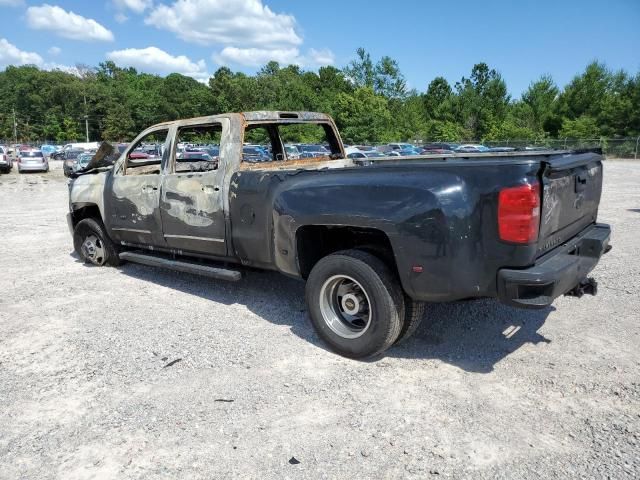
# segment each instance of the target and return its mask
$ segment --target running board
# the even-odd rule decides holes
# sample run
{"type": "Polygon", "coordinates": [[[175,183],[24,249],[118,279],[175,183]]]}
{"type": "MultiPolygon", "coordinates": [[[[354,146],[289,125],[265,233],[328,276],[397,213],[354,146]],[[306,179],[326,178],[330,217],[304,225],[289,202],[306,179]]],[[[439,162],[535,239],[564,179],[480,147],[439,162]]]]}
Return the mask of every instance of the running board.
{"type": "Polygon", "coordinates": [[[232,281],[239,281],[242,275],[239,271],[186,262],[169,259],[147,254],[126,251],[119,254],[119,259],[150,266],[160,267],[182,272],[190,273],[205,276],[211,278],[232,281]]]}

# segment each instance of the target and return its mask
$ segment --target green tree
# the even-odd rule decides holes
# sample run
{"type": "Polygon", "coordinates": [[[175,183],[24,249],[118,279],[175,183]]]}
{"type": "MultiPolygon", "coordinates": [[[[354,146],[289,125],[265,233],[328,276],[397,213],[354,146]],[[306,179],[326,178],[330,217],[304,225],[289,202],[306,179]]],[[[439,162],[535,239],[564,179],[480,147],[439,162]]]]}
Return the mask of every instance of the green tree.
{"type": "Polygon", "coordinates": [[[593,139],[598,138],[600,134],[600,130],[594,118],[588,115],[584,115],[574,120],[570,119],[564,119],[561,130],[559,132],[560,138],[583,139],[593,139]]]}
{"type": "Polygon", "coordinates": [[[505,82],[497,71],[488,67],[484,62],[474,65],[469,79],[464,77],[455,86],[457,95],[455,103],[456,118],[463,128],[471,133],[475,139],[482,139],[497,124],[504,121],[510,101],[505,82]]]}
{"type": "Polygon", "coordinates": [[[134,129],[135,125],[130,112],[123,104],[115,102],[109,107],[107,115],[104,122],[104,127],[102,135],[104,140],[119,141],[126,141],[131,140],[133,136],[137,133],[134,129]]]}
{"type": "Polygon", "coordinates": [[[353,94],[341,92],[336,97],[336,120],[341,129],[343,139],[349,143],[361,143],[387,141],[392,140],[392,116],[388,106],[388,101],[385,97],[378,95],[369,87],[363,87],[355,90],[353,94]]]}
{"type": "Polygon", "coordinates": [[[72,141],[76,141],[81,140],[82,136],[79,130],[79,122],[69,117],[64,117],[62,123],[62,127],[59,131],[56,138],[58,142],[72,141]]]}
{"type": "Polygon", "coordinates": [[[544,75],[537,80],[531,83],[528,88],[522,95],[521,102],[529,107],[530,117],[528,127],[537,132],[542,131],[549,131],[553,129],[557,129],[558,122],[555,113],[557,98],[558,100],[559,90],[549,75],[544,75]]]}

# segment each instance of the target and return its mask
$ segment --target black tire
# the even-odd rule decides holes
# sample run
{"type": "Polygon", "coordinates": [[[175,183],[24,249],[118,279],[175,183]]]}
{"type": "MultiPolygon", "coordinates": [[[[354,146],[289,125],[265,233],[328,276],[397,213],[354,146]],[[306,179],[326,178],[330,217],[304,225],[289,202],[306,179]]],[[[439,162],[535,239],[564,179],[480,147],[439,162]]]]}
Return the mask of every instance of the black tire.
{"type": "MultiPolygon", "coordinates": [[[[313,267],[306,284],[306,300],[312,324],[321,338],[336,352],[349,358],[364,358],[378,355],[393,345],[402,330],[404,315],[404,296],[396,277],[386,264],[372,254],[357,250],[346,250],[324,257],[313,267]],[[323,311],[327,312],[327,305],[332,304],[330,300],[323,302],[323,298],[335,298],[336,303],[328,315],[333,315],[338,308],[338,298],[346,298],[346,296],[333,295],[333,288],[338,290],[343,287],[328,287],[342,277],[347,278],[345,282],[355,286],[357,294],[362,301],[364,310],[369,313],[365,326],[360,326],[353,330],[343,326],[349,323],[344,321],[332,322],[347,330],[349,335],[359,335],[354,338],[348,338],[336,332],[336,327],[330,326],[331,321],[327,320],[323,311]],[[331,288],[331,294],[326,292],[331,288]]],[[[339,312],[335,318],[343,318],[339,312]]]]}
{"type": "Polygon", "coordinates": [[[121,262],[118,255],[118,250],[107,234],[104,226],[101,221],[93,218],[85,218],[78,222],[74,229],[74,247],[76,252],[85,263],[91,263],[98,266],[108,265],[113,266],[118,266],[121,262]],[[95,238],[94,245],[100,249],[98,254],[91,255],[91,251],[85,245],[85,241],[92,236],[95,238]]]}
{"type": "Polygon", "coordinates": [[[405,312],[403,326],[399,336],[395,343],[400,344],[410,338],[418,328],[422,321],[426,310],[426,302],[417,301],[405,295],[404,306],[405,304],[405,312]]]}

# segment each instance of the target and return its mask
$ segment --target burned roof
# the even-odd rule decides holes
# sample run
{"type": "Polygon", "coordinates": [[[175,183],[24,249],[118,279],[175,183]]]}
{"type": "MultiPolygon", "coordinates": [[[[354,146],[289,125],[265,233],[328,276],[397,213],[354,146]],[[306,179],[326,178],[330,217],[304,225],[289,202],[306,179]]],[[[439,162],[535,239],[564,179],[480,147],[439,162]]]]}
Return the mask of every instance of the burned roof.
{"type": "Polygon", "coordinates": [[[315,121],[325,121],[330,119],[330,117],[324,113],[303,111],[253,111],[242,113],[246,121],[267,121],[290,120],[315,121]]]}

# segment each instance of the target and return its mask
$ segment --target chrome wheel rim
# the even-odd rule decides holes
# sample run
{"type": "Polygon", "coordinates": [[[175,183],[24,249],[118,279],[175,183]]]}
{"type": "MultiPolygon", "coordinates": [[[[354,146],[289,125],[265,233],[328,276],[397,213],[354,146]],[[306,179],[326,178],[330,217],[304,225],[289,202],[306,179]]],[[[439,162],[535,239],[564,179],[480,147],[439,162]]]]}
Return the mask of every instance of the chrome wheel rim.
{"type": "Polygon", "coordinates": [[[361,284],[351,277],[344,275],[334,275],[325,281],[320,291],[319,305],[324,322],[336,334],[345,339],[354,339],[363,335],[371,325],[371,313],[369,296],[361,284]]]}
{"type": "Polygon", "coordinates": [[[104,246],[101,240],[95,235],[91,234],[86,237],[82,245],[82,251],[85,258],[95,265],[103,265],[105,261],[105,251],[104,246]]]}

